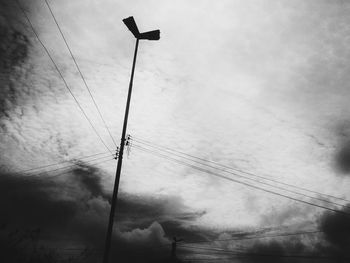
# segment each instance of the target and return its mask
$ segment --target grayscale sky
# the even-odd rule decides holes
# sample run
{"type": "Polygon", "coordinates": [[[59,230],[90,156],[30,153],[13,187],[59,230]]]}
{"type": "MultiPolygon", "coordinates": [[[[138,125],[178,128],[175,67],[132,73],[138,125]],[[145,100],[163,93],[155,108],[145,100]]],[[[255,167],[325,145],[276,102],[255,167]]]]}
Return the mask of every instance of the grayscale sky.
{"type": "MultiPolygon", "coordinates": [[[[141,31],[161,29],[161,41],[141,41],[137,61],[128,130],[131,136],[272,179],[350,200],[350,110],[349,106],[350,90],[350,2],[338,0],[280,1],[261,0],[179,1],[162,0],[142,1],[96,0],[54,1],[50,0],[50,4],[115,140],[119,144],[135,40],[122,22],[123,18],[133,15],[141,31]]],[[[126,239],[155,232],[161,243],[168,242],[169,231],[181,230],[196,237],[227,237],[234,231],[255,231],[259,229],[275,229],[302,230],[317,229],[325,210],[222,179],[164,159],[132,147],[130,153],[125,154],[120,189],[125,205],[141,209],[139,214],[126,209],[114,231],[126,239]],[[160,206],[159,217],[149,215],[140,204],[160,206]],[[144,221],[142,211],[146,213],[144,221]]],[[[1,110],[1,162],[3,173],[9,175],[31,168],[107,151],[78,108],[15,2],[3,1],[7,11],[1,17],[1,26],[27,36],[27,52],[19,63],[3,68],[1,110]]],[[[19,1],[24,7],[40,37],[61,70],[69,86],[108,146],[114,152],[115,148],[94,106],[44,1],[44,0],[19,1]]],[[[92,165],[79,162],[77,170],[59,177],[55,185],[58,189],[67,183],[77,187],[78,191],[85,192],[72,178],[81,171],[98,177],[99,192],[111,193],[115,170],[115,161],[92,165]]],[[[92,193],[92,202],[107,215],[109,205],[103,195],[94,197],[92,193]]],[[[52,172],[48,169],[38,179],[44,186],[52,172]]],[[[314,203],[338,209],[327,203],[310,200],[314,203]]],[[[292,193],[287,193],[291,197],[311,201],[292,193]]],[[[81,215],[83,221],[90,215],[85,211],[81,215]]]]}

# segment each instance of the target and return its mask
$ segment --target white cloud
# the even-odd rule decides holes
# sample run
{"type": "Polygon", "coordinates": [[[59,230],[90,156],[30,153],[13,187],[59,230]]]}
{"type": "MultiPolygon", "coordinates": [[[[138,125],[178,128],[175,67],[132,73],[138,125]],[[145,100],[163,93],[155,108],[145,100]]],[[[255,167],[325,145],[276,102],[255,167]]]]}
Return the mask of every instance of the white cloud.
{"type": "Polygon", "coordinates": [[[163,229],[161,225],[157,222],[153,222],[148,228],[142,229],[137,228],[130,231],[126,231],[122,232],[118,230],[116,231],[116,235],[126,243],[136,244],[169,244],[169,240],[165,237],[165,234],[163,229]]]}

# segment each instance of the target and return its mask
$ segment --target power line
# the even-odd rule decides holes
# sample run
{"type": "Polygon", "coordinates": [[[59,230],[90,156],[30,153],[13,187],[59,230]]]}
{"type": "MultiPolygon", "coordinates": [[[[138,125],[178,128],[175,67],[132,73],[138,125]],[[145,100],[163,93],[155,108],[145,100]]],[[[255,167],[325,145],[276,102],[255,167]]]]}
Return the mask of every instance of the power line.
{"type": "Polygon", "coordinates": [[[144,250],[161,249],[168,247],[171,247],[171,243],[167,243],[169,244],[155,245],[149,245],[149,244],[146,246],[135,248],[124,248],[118,251],[125,252],[137,251],[144,250]]]}
{"type": "Polygon", "coordinates": [[[191,257],[181,258],[181,262],[229,262],[231,263],[233,259],[238,259],[245,258],[247,257],[238,256],[226,255],[222,255],[203,253],[191,253],[191,257]],[[200,257],[196,257],[196,258],[193,256],[202,256],[200,257]]]}
{"type": "MultiPolygon", "coordinates": [[[[179,248],[183,248],[185,249],[189,248],[194,249],[192,250],[191,251],[192,253],[190,254],[204,254],[211,255],[215,254],[216,255],[222,253],[224,253],[226,256],[227,253],[231,254],[232,253],[238,253],[243,254],[251,252],[250,248],[241,249],[243,248],[234,248],[230,249],[219,247],[201,247],[195,246],[179,245],[179,248]],[[194,253],[193,251],[193,250],[196,251],[194,253]]],[[[279,253],[281,251],[275,251],[269,251],[269,253],[273,253],[275,252],[279,253]]]]}
{"type": "MultiPolygon", "coordinates": [[[[71,172],[71,170],[67,171],[64,171],[66,172],[56,174],[51,176],[45,177],[45,179],[49,179],[56,178],[62,175],[69,174],[67,173],[71,172]]],[[[108,159],[106,160],[102,160],[98,162],[92,163],[88,163],[91,165],[95,165],[107,162],[109,161],[113,161],[115,159],[108,159]]]]}
{"type": "MultiPolygon", "coordinates": [[[[232,259],[251,259],[255,257],[255,258],[260,256],[254,255],[256,256],[248,255],[236,255],[238,256],[233,255],[235,256],[222,257],[208,258],[198,258],[182,259],[183,262],[190,262],[188,263],[195,262],[232,262],[232,259]]],[[[316,257],[298,257],[301,258],[304,260],[312,260],[314,263],[314,259],[327,260],[327,262],[329,262],[328,260],[346,259],[348,258],[336,257],[322,257],[324,258],[316,257]]],[[[289,257],[277,256],[278,258],[283,257],[281,258],[290,259],[292,260],[296,257],[289,257]]],[[[273,257],[271,254],[269,257],[273,257]]]]}
{"type": "MultiPolygon", "coordinates": [[[[115,159],[113,157],[111,160],[111,157],[107,156],[99,158],[98,158],[85,162],[84,161],[84,165],[86,163],[90,165],[95,165],[101,163],[103,163],[107,161],[111,161],[115,159]],[[106,159],[107,158],[109,159],[106,159]],[[97,161],[99,162],[96,162],[97,161]]],[[[68,169],[74,167],[79,167],[79,164],[76,164],[69,166],[58,169],[55,170],[55,171],[68,168],[68,169]]],[[[40,174],[45,174],[49,172],[53,172],[53,170],[47,172],[43,172],[40,174]]],[[[52,176],[55,177],[56,177],[56,175],[52,176]]],[[[37,175],[39,175],[38,173],[37,175]]]]}
{"type": "MultiPolygon", "coordinates": [[[[291,193],[300,195],[306,197],[324,202],[343,207],[344,208],[345,206],[341,204],[337,203],[324,199],[312,196],[302,193],[298,192],[282,187],[270,184],[271,183],[262,182],[257,179],[250,178],[246,176],[240,175],[236,173],[228,171],[222,168],[215,167],[213,166],[202,162],[204,161],[198,161],[182,156],[177,154],[171,153],[173,155],[190,161],[193,162],[218,170],[222,171],[226,173],[231,174],[235,176],[259,183],[263,185],[266,185],[272,187],[289,192],[291,193]]],[[[170,152],[166,151],[164,152],[168,153],[170,152]]]]}
{"type": "Polygon", "coordinates": [[[156,152],[153,152],[149,150],[139,146],[132,146],[141,150],[155,154],[161,157],[181,164],[189,167],[215,176],[223,179],[227,180],[253,188],[260,190],[286,198],[292,200],[317,207],[321,208],[338,213],[349,216],[350,214],[346,212],[339,210],[334,209],[324,206],[316,204],[306,201],[299,199],[283,194],[267,189],[247,183],[213,172],[194,165],[181,161],[156,152]]]}
{"type": "MultiPolygon", "coordinates": [[[[60,176],[68,174],[73,171],[71,170],[67,170],[67,171],[53,175],[49,176],[45,176],[44,179],[47,180],[51,180],[60,176]]],[[[90,165],[95,165],[103,163],[114,160],[115,159],[109,159],[105,160],[102,160],[98,162],[90,163],[88,164],[90,165]]],[[[24,180],[29,180],[29,179],[37,177],[38,176],[27,176],[20,178],[24,180]]],[[[74,189],[74,187],[68,186],[65,187],[69,188],[74,189]]],[[[33,181],[34,183],[36,182],[34,181],[33,181]]]]}
{"type": "Polygon", "coordinates": [[[274,235],[270,235],[252,236],[238,237],[234,238],[222,239],[206,240],[198,241],[188,241],[190,242],[185,241],[183,242],[187,244],[204,243],[219,242],[230,241],[234,241],[239,240],[239,241],[243,240],[256,239],[266,238],[283,237],[289,236],[304,235],[314,234],[323,233],[323,231],[318,230],[316,231],[307,231],[303,232],[287,233],[283,233],[274,235]]]}
{"type": "Polygon", "coordinates": [[[305,191],[329,197],[348,202],[350,202],[350,200],[332,195],[322,193],[312,190],[294,185],[283,182],[273,179],[262,176],[236,168],[231,167],[209,160],[202,158],[173,149],[172,149],[168,147],[158,145],[146,140],[136,137],[132,136],[131,139],[137,142],[142,143],[154,148],[161,148],[187,156],[188,156],[195,159],[214,164],[218,166],[243,173],[249,175],[265,180],[270,181],[287,186],[299,189],[305,191]]]}
{"type": "Polygon", "coordinates": [[[100,117],[114,144],[116,148],[118,147],[106,123],[98,106],[94,98],[82,72],[70,47],[64,35],[54,14],[48,1],[46,0],[45,1],[45,2],[50,12],[59,31],[71,56],[77,69],[90,96],[97,110],[100,117]]]}
{"type": "Polygon", "coordinates": [[[55,68],[59,74],[59,75],[63,81],[65,86],[73,98],[79,108],[90,125],[106,149],[112,154],[111,150],[108,147],[105,143],[100,135],[87,115],[77,99],[69,87],[65,79],[62,74],[53,58],[48,50],[44,44],[41,40],[39,36],[25,11],[19,1],[20,0],[16,0],[16,2],[19,8],[22,12],[29,24],[33,32],[41,45],[42,46],[49,57],[55,68]]]}
{"type": "MultiPolygon", "coordinates": [[[[34,177],[44,174],[48,173],[53,172],[64,169],[74,167],[80,164],[73,164],[71,165],[65,166],[50,170],[39,172],[39,173],[26,176],[27,177],[34,177]]],[[[99,160],[107,158],[112,158],[109,156],[105,156],[97,158],[87,161],[83,162],[85,163],[88,163],[99,160]]]]}
{"type": "Polygon", "coordinates": [[[240,184],[259,190],[272,194],[276,195],[295,201],[303,203],[309,205],[327,210],[338,213],[343,215],[350,216],[350,214],[346,212],[321,205],[316,204],[303,200],[283,194],[248,183],[244,182],[216,173],[202,168],[170,157],[159,153],[153,152],[149,150],[139,146],[132,146],[138,149],[151,153],[159,156],[165,159],[167,159],[178,163],[186,166],[217,177],[233,182],[240,184]]]}
{"type": "Polygon", "coordinates": [[[195,262],[200,262],[202,261],[209,262],[216,261],[214,262],[222,261],[226,261],[228,262],[232,260],[233,259],[238,259],[243,257],[231,257],[225,258],[217,257],[215,258],[198,258],[200,259],[194,258],[186,259],[182,259],[183,262],[190,262],[188,263],[195,262]]]}
{"type": "Polygon", "coordinates": [[[217,252],[218,253],[222,252],[223,253],[232,253],[236,252],[241,253],[242,250],[238,251],[234,249],[229,249],[231,250],[215,247],[202,247],[194,246],[190,246],[179,244],[178,248],[188,248],[201,250],[217,252]]]}
{"type": "Polygon", "coordinates": [[[213,262],[211,261],[218,262],[232,262],[232,259],[238,259],[245,258],[247,257],[237,256],[228,256],[230,257],[226,257],[202,258],[189,258],[181,259],[183,263],[184,262],[190,262],[188,263],[195,262],[213,262]]]}
{"type": "Polygon", "coordinates": [[[179,245],[179,247],[197,249],[209,251],[214,251],[218,253],[223,253],[226,255],[244,256],[255,257],[271,257],[292,258],[296,258],[317,259],[349,259],[349,257],[343,257],[323,256],[310,255],[302,254],[267,254],[263,253],[243,252],[238,252],[238,253],[234,251],[225,249],[217,249],[209,248],[195,247],[189,246],[179,245]]]}
{"type": "MultiPolygon", "coordinates": [[[[197,250],[191,250],[191,255],[220,255],[220,254],[221,251],[215,251],[207,250],[207,252],[204,248],[203,250],[199,249],[197,250]]],[[[243,251],[243,252],[247,252],[247,250],[241,250],[234,248],[236,249],[229,250],[233,252],[237,252],[239,253],[243,251]]],[[[184,250],[188,251],[187,247],[183,247],[184,250]]],[[[181,254],[182,251],[178,253],[181,254]]],[[[221,253],[222,256],[224,256],[227,254],[222,255],[221,253]]],[[[182,248],[181,246],[178,248],[182,248]]],[[[199,247],[194,247],[197,248],[199,247]]],[[[228,254],[227,256],[229,256],[228,254]]]]}
{"type": "Polygon", "coordinates": [[[282,182],[269,178],[257,175],[253,173],[241,170],[241,169],[231,167],[212,161],[192,155],[173,149],[164,146],[156,145],[155,144],[145,140],[139,138],[135,139],[133,138],[135,137],[131,137],[131,139],[140,143],[146,144],[151,147],[156,148],[161,148],[165,149],[169,151],[180,153],[180,154],[188,156],[192,158],[211,163],[228,169],[237,171],[246,174],[260,178],[266,180],[276,182],[276,183],[296,188],[302,190],[325,196],[345,201],[350,202],[350,200],[349,200],[335,196],[322,193],[308,189],[290,184],[282,182]]]}
{"type": "Polygon", "coordinates": [[[22,170],[15,172],[16,174],[27,173],[36,170],[50,167],[66,163],[69,163],[75,160],[87,159],[88,158],[104,154],[111,154],[108,152],[102,152],[104,153],[99,153],[82,157],[77,157],[73,158],[70,160],[60,162],[56,163],[48,164],[49,165],[40,166],[32,168],[26,170],[22,170]]]}

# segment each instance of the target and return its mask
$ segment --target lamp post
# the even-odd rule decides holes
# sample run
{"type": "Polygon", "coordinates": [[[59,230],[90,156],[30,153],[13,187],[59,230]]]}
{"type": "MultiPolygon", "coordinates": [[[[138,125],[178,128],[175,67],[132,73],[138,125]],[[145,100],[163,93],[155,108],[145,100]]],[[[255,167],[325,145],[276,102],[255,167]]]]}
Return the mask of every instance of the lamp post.
{"type": "Polygon", "coordinates": [[[126,106],[123,126],[118,158],[115,180],[112,198],[108,225],[105,244],[104,254],[103,259],[103,263],[108,263],[109,261],[110,255],[111,241],[113,229],[114,217],[117,199],[120,177],[122,165],[123,154],[125,143],[126,138],[126,133],[129,111],[132,89],[136,60],[138,48],[139,40],[160,40],[160,31],[156,30],[140,33],[138,29],[135,21],[132,16],[122,20],[124,23],[136,38],[136,42],[134,54],[131,74],[129,86],[126,106]]]}

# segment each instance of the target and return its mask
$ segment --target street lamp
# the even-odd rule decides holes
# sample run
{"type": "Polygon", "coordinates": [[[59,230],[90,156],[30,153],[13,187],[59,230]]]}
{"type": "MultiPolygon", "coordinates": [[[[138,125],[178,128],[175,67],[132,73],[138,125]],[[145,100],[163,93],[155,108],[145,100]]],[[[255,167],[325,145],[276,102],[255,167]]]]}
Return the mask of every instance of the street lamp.
{"type": "Polygon", "coordinates": [[[117,199],[120,177],[122,165],[123,154],[126,138],[126,132],[129,112],[130,102],[132,90],[133,80],[135,67],[137,54],[139,40],[160,40],[160,31],[156,30],[140,33],[138,29],[135,21],[132,16],[122,20],[124,23],[136,38],[136,44],[134,54],[131,74],[129,86],[126,106],[123,126],[121,140],[119,150],[117,166],[112,198],[111,202],[111,206],[107,231],[105,245],[103,260],[103,263],[108,263],[110,256],[111,240],[113,228],[115,210],[117,199]]]}
{"type": "Polygon", "coordinates": [[[159,30],[155,30],[142,33],[140,33],[138,29],[135,21],[133,17],[132,16],[125,19],[123,19],[123,21],[130,31],[132,32],[136,39],[155,40],[159,40],[160,38],[160,32],[159,30]]]}

